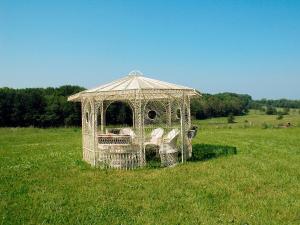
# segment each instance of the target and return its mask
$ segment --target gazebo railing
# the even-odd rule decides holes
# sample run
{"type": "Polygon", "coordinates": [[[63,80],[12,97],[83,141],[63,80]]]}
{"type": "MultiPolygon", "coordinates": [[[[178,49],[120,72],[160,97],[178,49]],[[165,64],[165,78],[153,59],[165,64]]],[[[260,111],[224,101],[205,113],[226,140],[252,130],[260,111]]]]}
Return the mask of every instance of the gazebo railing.
{"type": "Polygon", "coordinates": [[[99,135],[98,136],[98,144],[107,145],[128,145],[132,143],[132,137],[129,135],[110,134],[101,134],[99,135]]]}
{"type": "Polygon", "coordinates": [[[108,152],[98,152],[100,151],[96,152],[96,158],[97,158],[96,162],[97,166],[103,167],[106,168],[125,169],[125,170],[132,169],[136,168],[140,166],[140,162],[138,153],[136,152],[126,152],[120,153],[114,152],[116,153],[108,152]]]}

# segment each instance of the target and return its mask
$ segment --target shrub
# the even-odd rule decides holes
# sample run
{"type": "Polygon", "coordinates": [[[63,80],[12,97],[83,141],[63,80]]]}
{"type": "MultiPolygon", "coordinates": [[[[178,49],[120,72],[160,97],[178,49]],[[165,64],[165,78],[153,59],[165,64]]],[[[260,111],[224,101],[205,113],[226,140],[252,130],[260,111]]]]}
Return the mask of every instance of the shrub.
{"type": "Polygon", "coordinates": [[[244,124],[243,127],[244,128],[248,128],[251,127],[247,124],[244,124]]]}
{"type": "Polygon", "coordinates": [[[281,113],[279,113],[277,117],[277,120],[279,120],[283,119],[283,114],[281,113]]]}
{"type": "Polygon", "coordinates": [[[201,144],[196,144],[194,145],[193,146],[192,157],[188,160],[191,161],[200,161],[207,160],[213,158],[234,154],[238,153],[236,147],[228,146],[217,145],[201,144]]]}
{"type": "Polygon", "coordinates": [[[283,114],[286,115],[288,115],[290,111],[290,109],[288,108],[284,108],[283,110],[283,114]]]}
{"type": "Polygon", "coordinates": [[[262,112],[265,112],[266,111],[265,107],[261,107],[259,110],[262,112]]]}
{"type": "Polygon", "coordinates": [[[284,123],[279,123],[277,127],[278,128],[284,127],[284,123]]]}
{"type": "Polygon", "coordinates": [[[263,130],[264,129],[267,129],[268,128],[268,124],[264,122],[262,125],[263,130]]]}
{"type": "Polygon", "coordinates": [[[120,133],[120,129],[118,128],[111,128],[109,132],[115,134],[119,134],[120,133]]]}
{"type": "Polygon", "coordinates": [[[263,129],[274,128],[274,125],[266,123],[265,121],[262,125],[262,127],[263,129]]]}
{"type": "Polygon", "coordinates": [[[234,123],[235,122],[235,118],[233,114],[231,113],[230,113],[227,119],[228,123],[234,123]]]}
{"type": "Polygon", "coordinates": [[[268,115],[275,115],[277,112],[276,108],[272,106],[267,106],[266,113],[268,115]]]}

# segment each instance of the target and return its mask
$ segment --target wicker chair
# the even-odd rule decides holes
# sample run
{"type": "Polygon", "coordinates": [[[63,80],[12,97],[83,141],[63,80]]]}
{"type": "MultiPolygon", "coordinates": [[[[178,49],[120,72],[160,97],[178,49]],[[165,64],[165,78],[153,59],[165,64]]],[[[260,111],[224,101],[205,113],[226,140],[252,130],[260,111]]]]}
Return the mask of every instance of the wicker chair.
{"type": "Polygon", "coordinates": [[[120,134],[123,135],[129,135],[130,136],[132,141],[133,141],[136,136],[136,135],[132,129],[130,128],[123,128],[120,130],[120,134]]]}
{"type": "Polygon", "coordinates": [[[172,129],[167,135],[160,147],[159,154],[160,154],[161,162],[162,166],[171,166],[176,164],[177,163],[178,153],[177,146],[176,148],[177,141],[179,134],[180,133],[178,129],[172,129]]]}
{"type": "MultiPolygon", "coordinates": [[[[163,133],[164,135],[164,130],[161,128],[157,128],[155,129],[151,132],[151,136],[149,141],[144,143],[144,151],[146,150],[146,146],[149,145],[154,145],[158,146],[158,150],[159,148],[159,147],[162,143],[163,133]]],[[[158,156],[158,151],[157,154],[158,156]]]]}
{"type": "Polygon", "coordinates": [[[151,137],[149,142],[145,142],[145,146],[150,144],[157,145],[161,145],[162,141],[163,133],[164,135],[164,130],[161,128],[158,128],[154,129],[151,133],[151,137]]]}

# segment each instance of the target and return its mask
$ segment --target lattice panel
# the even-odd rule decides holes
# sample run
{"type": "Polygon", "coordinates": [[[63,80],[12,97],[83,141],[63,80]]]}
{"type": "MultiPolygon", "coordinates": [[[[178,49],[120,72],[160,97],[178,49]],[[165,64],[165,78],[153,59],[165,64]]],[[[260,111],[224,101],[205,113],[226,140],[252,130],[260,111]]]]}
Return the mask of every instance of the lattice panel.
{"type": "Polygon", "coordinates": [[[92,110],[91,105],[89,101],[86,101],[84,105],[83,104],[82,117],[82,128],[84,133],[91,133],[92,123],[92,110]]]}
{"type": "Polygon", "coordinates": [[[181,122],[180,117],[181,119],[181,104],[182,100],[180,99],[172,99],[169,104],[170,104],[171,116],[171,122],[172,126],[179,127],[181,122]]]}
{"type": "Polygon", "coordinates": [[[150,125],[156,125],[165,126],[167,122],[167,113],[166,102],[162,101],[148,101],[145,106],[144,111],[144,124],[145,126],[150,125]]]}

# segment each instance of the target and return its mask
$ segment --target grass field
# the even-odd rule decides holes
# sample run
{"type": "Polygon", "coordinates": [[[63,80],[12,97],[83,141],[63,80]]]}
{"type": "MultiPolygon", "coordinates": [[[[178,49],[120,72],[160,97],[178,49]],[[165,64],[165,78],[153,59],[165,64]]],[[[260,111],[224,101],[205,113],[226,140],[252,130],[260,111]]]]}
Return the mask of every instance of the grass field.
{"type": "Polygon", "coordinates": [[[237,123],[228,125],[225,118],[193,121],[201,127],[194,143],[226,145],[237,147],[237,154],[199,162],[191,162],[171,168],[157,169],[141,169],[133,171],[123,171],[94,169],[82,162],[81,141],[81,130],[76,128],[45,129],[23,128],[0,128],[0,224],[252,224],[279,224],[300,224],[300,115],[295,112],[281,120],[276,120],[276,116],[266,116],[252,111],[248,116],[236,117],[237,123]],[[294,126],[288,128],[275,128],[288,122],[294,126]]]}

